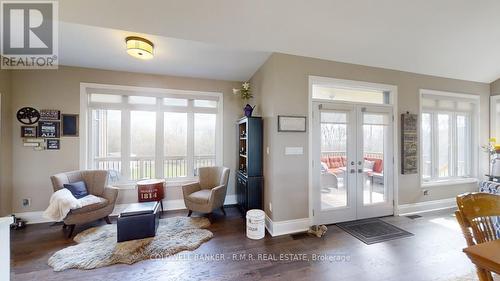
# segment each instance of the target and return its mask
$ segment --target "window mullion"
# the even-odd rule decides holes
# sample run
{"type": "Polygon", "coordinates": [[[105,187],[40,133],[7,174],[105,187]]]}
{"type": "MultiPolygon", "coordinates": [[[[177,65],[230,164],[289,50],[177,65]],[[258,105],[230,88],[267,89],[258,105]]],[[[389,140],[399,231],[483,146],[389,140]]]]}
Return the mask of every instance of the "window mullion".
{"type": "Polygon", "coordinates": [[[456,115],[453,111],[453,113],[449,113],[449,133],[448,131],[450,141],[448,150],[449,152],[448,160],[449,166],[449,177],[454,177],[456,176],[457,164],[458,164],[456,154],[456,143],[457,145],[456,136],[456,115]]]}
{"type": "Polygon", "coordinates": [[[475,144],[473,140],[473,136],[472,132],[473,128],[473,123],[472,118],[473,118],[470,114],[466,114],[465,122],[466,122],[467,141],[465,144],[466,148],[467,146],[466,161],[466,173],[468,177],[477,176],[477,174],[473,172],[472,166],[473,168],[474,158],[473,151],[474,151],[473,147],[475,147],[475,144]]]}
{"type": "Polygon", "coordinates": [[[439,115],[434,112],[432,114],[432,141],[433,139],[432,148],[432,179],[437,179],[439,176],[439,156],[438,158],[439,152],[439,137],[437,132],[438,126],[437,127],[438,120],[438,116],[439,115]]]}
{"type": "Polygon", "coordinates": [[[93,109],[89,107],[87,113],[87,121],[88,125],[87,142],[88,143],[87,148],[87,152],[86,154],[88,159],[85,168],[90,169],[96,169],[98,168],[96,164],[95,158],[96,158],[95,148],[97,145],[94,139],[96,135],[95,132],[95,126],[96,122],[94,122],[94,120],[93,109]]]}
{"type": "Polygon", "coordinates": [[[453,153],[451,154],[453,166],[451,167],[453,171],[451,175],[453,177],[457,177],[458,173],[458,138],[457,140],[458,134],[458,130],[457,125],[458,127],[457,119],[457,115],[455,112],[450,115],[453,117],[451,120],[452,139],[451,137],[452,142],[452,146],[451,148],[453,153]]]}
{"type": "Polygon", "coordinates": [[[223,134],[223,117],[221,112],[222,106],[222,101],[219,101],[217,105],[216,124],[216,147],[215,151],[216,155],[216,165],[221,166],[223,166],[223,134]]]}
{"type": "Polygon", "coordinates": [[[164,114],[161,109],[161,105],[164,99],[161,98],[157,98],[156,113],[156,126],[155,157],[155,178],[164,178],[164,154],[165,156],[164,149],[164,114]]]}
{"type": "MultiPolygon", "coordinates": [[[[124,107],[121,111],[121,165],[122,175],[129,180],[133,179],[130,173],[130,140],[131,136],[130,127],[131,126],[130,121],[130,110],[124,107]]],[[[124,95],[124,103],[128,103],[128,97],[124,95]]]]}
{"type": "Polygon", "coordinates": [[[190,177],[194,177],[195,162],[194,159],[194,118],[193,105],[193,101],[191,98],[188,102],[187,123],[187,176],[190,177]]]}

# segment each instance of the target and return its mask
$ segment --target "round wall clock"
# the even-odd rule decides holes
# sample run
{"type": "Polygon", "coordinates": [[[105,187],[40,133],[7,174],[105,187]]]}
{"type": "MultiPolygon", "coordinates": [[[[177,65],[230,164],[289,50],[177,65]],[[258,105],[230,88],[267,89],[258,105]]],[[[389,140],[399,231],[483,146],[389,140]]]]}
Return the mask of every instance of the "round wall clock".
{"type": "Polygon", "coordinates": [[[40,119],[40,115],[39,111],[34,108],[30,107],[23,107],[17,111],[17,117],[18,121],[24,124],[29,125],[35,124],[40,119]]]}

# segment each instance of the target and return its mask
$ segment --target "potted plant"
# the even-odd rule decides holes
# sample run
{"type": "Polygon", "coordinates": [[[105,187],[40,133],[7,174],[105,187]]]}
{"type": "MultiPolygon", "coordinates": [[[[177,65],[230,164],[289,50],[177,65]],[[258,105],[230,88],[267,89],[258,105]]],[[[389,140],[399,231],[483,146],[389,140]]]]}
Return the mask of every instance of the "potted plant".
{"type": "MultiPolygon", "coordinates": [[[[244,82],[241,87],[242,88],[236,89],[238,88],[233,88],[233,94],[238,95],[240,95],[241,99],[245,102],[244,103],[253,98],[251,91],[250,83],[248,82],[244,82]]],[[[244,108],[244,115],[247,117],[251,117],[255,106],[251,106],[248,102],[244,108]]]]}
{"type": "Polygon", "coordinates": [[[482,146],[483,150],[489,154],[491,162],[491,167],[490,176],[495,177],[500,177],[500,144],[497,143],[497,139],[495,138],[490,138],[489,141],[488,145],[486,145],[482,146]]]}

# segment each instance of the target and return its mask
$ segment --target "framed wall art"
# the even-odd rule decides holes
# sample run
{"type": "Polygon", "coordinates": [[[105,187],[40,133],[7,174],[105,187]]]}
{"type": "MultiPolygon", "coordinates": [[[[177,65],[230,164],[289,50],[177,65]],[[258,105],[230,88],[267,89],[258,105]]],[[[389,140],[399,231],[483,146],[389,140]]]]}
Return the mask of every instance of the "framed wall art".
{"type": "Polygon", "coordinates": [[[32,125],[39,121],[40,117],[40,113],[37,109],[30,107],[23,107],[17,111],[16,116],[19,122],[26,125],[32,125]]]}
{"type": "Polygon", "coordinates": [[[39,121],[38,124],[38,137],[45,138],[59,138],[60,136],[60,122],[48,121],[39,121]]]}
{"type": "Polygon", "coordinates": [[[46,142],[46,149],[49,150],[60,150],[60,140],[58,139],[47,139],[46,142]]]}
{"type": "Polygon", "coordinates": [[[62,136],[65,137],[78,137],[79,133],[79,115],[77,114],[62,114],[62,136]]]}
{"type": "Polygon", "coordinates": [[[290,116],[278,115],[278,132],[306,132],[306,117],[304,116],[290,116]]]}
{"type": "Polygon", "coordinates": [[[418,173],[418,138],[417,134],[418,130],[418,115],[408,113],[401,115],[401,174],[414,174],[418,173]]]}
{"type": "Polygon", "coordinates": [[[59,110],[49,109],[43,109],[41,110],[40,111],[40,120],[43,120],[56,121],[60,120],[60,112],[59,110]]]}
{"type": "Polygon", "coordinates": [[[35,126],[21,126],[21,137],[24,138],[36,138],[37,134],[37,127],[35,126]]]}

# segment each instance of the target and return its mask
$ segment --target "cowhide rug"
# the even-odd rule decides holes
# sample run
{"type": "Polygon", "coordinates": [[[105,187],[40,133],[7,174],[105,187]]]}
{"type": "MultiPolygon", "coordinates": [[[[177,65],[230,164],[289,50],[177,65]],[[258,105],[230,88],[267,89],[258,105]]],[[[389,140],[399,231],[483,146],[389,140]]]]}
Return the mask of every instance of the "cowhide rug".
{"type": "Polygon", "coordinates": [[[142,260],[158,258],[164,258],[185,250],[193,250],[199,247],[203,243],[209,240],[213,237],[213,233],[208,230],[204,229],[210,225],[209,219],[204,218],[175,217],[169,218],[161,219],[155,237],[117,243],[116,238],[116,224],[105,225],[88,229],[75,236],[74,241],[79,244],[67,247],[57,252],[49,258],[48,265],[53,267],[54,271],[60,271],[71,268],[84,269],[92,269],[120,263],[125,264],[132,264],[142,260]]]}

